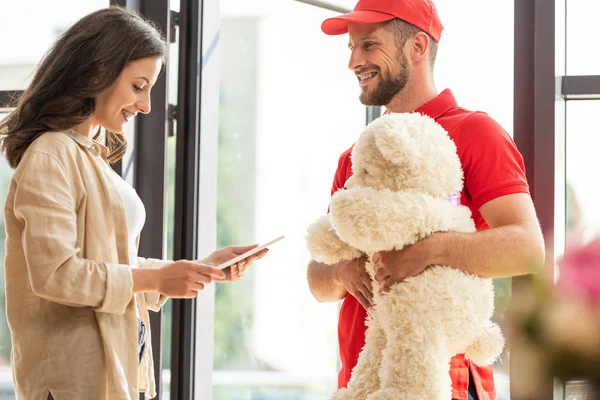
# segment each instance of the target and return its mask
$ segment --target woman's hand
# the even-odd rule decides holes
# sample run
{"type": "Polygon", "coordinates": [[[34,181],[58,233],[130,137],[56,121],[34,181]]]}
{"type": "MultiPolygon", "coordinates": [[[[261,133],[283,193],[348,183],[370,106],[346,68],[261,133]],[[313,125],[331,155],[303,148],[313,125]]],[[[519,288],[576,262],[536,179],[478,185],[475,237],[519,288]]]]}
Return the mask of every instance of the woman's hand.
{"type": "MultiPolygon", "coordinates": [[[[214,281],[219,282],[234,282],[241,278],[245,270],[255,261],[267,255],[268,249],[264,249],[257,253],[252,255],[245,259],[222,270],[226,277],[215,278],[214,281]]],[[[217,266],[227,261],[240,255],[257,247],[259,245],[256,244],[248,246],[229,246],[215,251],[205,259],[199,261],[204,264],[217,266]]]]}
{"type": "Polygon", "coordinates": [[[203,290],[206,285],[218,279],[224,279],[225,275],[223,272],[211,266],[203,265],[197,262],[193,262],[185,260],[180,260],[156,269],[133,269],[134,288],[134,292],[154,291],[160,293],[165,296],[176,298],[193,298],[197,296],[198,291],[203,290]]]}

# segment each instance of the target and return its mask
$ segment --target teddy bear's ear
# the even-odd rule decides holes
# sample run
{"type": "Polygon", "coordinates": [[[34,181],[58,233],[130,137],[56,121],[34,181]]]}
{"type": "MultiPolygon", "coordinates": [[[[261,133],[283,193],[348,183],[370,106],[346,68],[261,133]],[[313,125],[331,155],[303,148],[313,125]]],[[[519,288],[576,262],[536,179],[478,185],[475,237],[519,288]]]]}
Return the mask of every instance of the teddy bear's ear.
{"type": "Polygon", "coordinates": [[[420,153],[417,144],[408,131],[408,126],[390,118],[384,121],[382,125],[374,131],[374,140],[377,148],[385,159],[396,165],[406,164],[409,165],[418,159],[420,153]]]}

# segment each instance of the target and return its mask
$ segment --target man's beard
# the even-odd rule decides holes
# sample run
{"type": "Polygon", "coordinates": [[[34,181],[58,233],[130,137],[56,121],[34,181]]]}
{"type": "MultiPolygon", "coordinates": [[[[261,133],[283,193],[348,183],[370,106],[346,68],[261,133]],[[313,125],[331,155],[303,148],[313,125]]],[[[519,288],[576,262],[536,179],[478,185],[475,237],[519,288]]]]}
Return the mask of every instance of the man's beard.
{"type": "Polygon", "coordinates": [[[381,81],[375,89],[371,91],[363,91],[360,95],[360,100],[364,105],[371,106],[384,106],[390,103],[395,96],[405,88],[409,79],[409,75],[406,58],[403,54],[400,59],[400,73],[396,76],[383,75],[380,68],[378,68],[378,75],[381,81]]]}

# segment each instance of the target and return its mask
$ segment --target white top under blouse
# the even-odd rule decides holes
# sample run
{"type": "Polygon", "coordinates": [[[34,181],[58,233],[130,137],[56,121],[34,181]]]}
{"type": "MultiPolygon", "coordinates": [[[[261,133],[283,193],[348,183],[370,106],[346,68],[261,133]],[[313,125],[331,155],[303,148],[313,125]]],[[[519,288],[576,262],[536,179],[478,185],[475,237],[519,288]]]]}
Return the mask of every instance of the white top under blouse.
{"type": "Polygon", "coordinates": [[[99,164],[108,178],[115,186],[122,199],[126,213],[128,232],[128,239],[129,261],[132,268],[137,268],[137,261],[138,253],[137,240],[144,226],[146,217],[145,208],[141,200],[136,191],[103,160],[98,156],[99,164]]]}

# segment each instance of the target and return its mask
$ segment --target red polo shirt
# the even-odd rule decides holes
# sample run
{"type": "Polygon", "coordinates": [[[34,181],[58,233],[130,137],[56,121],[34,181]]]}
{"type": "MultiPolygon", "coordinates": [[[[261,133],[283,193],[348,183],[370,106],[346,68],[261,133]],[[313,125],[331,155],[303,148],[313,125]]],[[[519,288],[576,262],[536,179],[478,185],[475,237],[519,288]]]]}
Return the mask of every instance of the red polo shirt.
{"type": "MultiPolygon", "coordinates": [[[[445,90],[435,98],[415,111],[433,118],[448,132],[451,139],[455,142],[464,173],[464,188],[461,195],[461,204],[469,207],[478,230],[489,228],[479,212],[480,207],[489,201],[502,196],[517,193],[529,193],[523,160],[512,139],[503,128],[485,113],[469,111],[459,107],[451,91],[445,90]]],[[[346,387],[365,340],[365,327],[366,311],[352,295],[347,294],[340,311],[338,330],[340,353],[342,365],[338,380],[339,388],[346,387]]],[[[468,400],[468,381],[470,368],[480,400],[493,400],[496,395],[493,373],[493,366],[479,367],[472,364],[462,355],[457,355],[451,361],[450,370],[453,386],[453,399],[468,400]]],[[[352,173],[351,147],[340,158],[332,189],[332,195],[343,186],[352,173]]]]}

